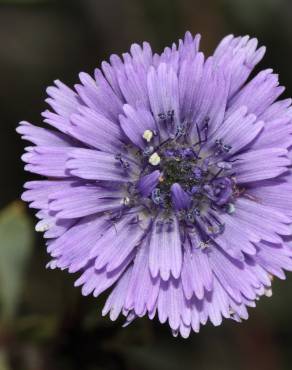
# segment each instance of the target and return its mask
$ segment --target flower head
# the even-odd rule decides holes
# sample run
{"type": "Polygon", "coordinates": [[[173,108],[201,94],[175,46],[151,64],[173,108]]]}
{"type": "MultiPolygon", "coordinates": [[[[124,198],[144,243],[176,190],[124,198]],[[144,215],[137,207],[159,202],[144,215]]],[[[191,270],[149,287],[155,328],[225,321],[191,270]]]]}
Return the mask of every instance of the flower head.
{"type": "Polygon", "coordinates": [[[250,73],[266,52],[263,47],[257,49],[257,39],[228,36],[222,40],[212,56],[206,59],[199,49],[199,37],[186,33],[185,38],[171,48],[166,48],[161,55],[153,54],[149,43],[131,45],[130,51],[121,58],[115,55],[91,76],[80,72],[80,83],[72,90],[59,81],[47,89],[49,97],[46,101],[53,110],[43,112],[46,129],[22,121],[17,131],[32,143],[23,156],[26,170],[48,178],[26,183],[23,199],[38,210],[36,230],[44,233],[52,260],[47,266],[81,274],[75,286],[82,286],[82,294],[96,296],[113,286],[103,310],[113,321],[121,312],[129,323],[135,318],[147,315],[152,319],[157,315],[161,323],[168,321],[173,333],[186,337],[209,320],[218,326],[224,317],[238,321],[248,318],[247,308],[263,295],[270,295],[271,276],[284,277],[283,269],[291,270],[292,179],[291,175],[292,115],[290,100],[275,101],[284,89],[278,85],[278,78],[269,68],[248,80],[250,73]]]}

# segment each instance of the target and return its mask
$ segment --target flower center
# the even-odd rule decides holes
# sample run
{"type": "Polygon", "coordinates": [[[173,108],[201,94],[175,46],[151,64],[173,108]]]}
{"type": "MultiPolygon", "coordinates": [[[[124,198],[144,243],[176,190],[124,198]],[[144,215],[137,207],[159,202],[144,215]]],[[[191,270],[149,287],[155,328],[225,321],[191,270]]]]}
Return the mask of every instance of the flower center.
{"type": "Polygon", "coordinates": [[[179,145],[174,146],[170,146],[165,149],[159,150],[157,154],[160,160],[157,166],[161,173],[160,181],[156,189],[159,189],[161,194],[167,198],[170,194],[172,185],[178,183],[185,192],[192,197],[197,200],[201,199],[203,194],[208,197],[209,200],[218,205],[223,205],[228,201],[232,194],[232,187],[234,182],[232,179],[232,163],[221,161],[217,152],[206,155],[202,155],[191,146],[179,145]]]}
{"type": "MultiPolygon", "coordinates": [[[[224,142],[224,138],[213,140],[208,137],[208,121],[201,131],[197,126],[198,141],[190,144],[184,127],[180,127],[163,142],[159,142],[155,131],[147,130],[141,135],[145,141],[145,148],[135,152],[135,156],[141,161],[141,171],[139,180],[135,183],[128,183],[126,191],[128,195],[123,202],[123,207],[127,208],[134,205],[143,206],[146,212],[159,217],[162,222],[172,222],[174,213],[181,224],[188,228],[190,232],[200,233],[200,239],[206,246],[211,239],[224,232],[224,225],[220,221],[220,214],[225,213],[232,214],[235,210],[235,200],[241,194],[236,184],[236,179],[233,167],[233,162],[230,158],[231,145],[224,142]]],[[[127,157],[121,154],[116,154],[117,166],[122,167],[126,177],[131,165],[127,157]]]]}
{"type": "MultiPolygon", "coordinates": [[[[210,209],[213,211],[233,213],[235,209],[234,204],[236,190],[235,175],[232,166],[232,162],[228,159],[231,146],[227,144],[221,139],[207,145],[207,133],[203,140],[200,135],[197,143],[187,144],[182,136],[175,135],[156,147],[150,143],[153,136],[148,129],[145,135],[148,144],[141,154],[143,159],[144,165],[141,173],[140,182],[144,182],[147,186],[149,191],[142,192],[145,199],[145,194],[151,208],[164,212],[167,217],[174,209],[180,219],[188,225],[198,224],[198,218],[205,223],[209,223],[204,219],[210,209]]],[[[209,231],[222,233],[222,228],[219,223],[215,229],[213,224],[208,226],[209,231]]]]}

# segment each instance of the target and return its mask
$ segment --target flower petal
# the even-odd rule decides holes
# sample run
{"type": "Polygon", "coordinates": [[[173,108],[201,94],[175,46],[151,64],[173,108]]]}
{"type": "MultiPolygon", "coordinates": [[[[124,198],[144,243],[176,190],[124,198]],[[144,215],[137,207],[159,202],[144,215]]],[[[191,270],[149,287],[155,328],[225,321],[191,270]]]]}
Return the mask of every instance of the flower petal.
{"type": "Polygon", "coordinates": [[[284,90],[283,86],[279,86],[278,76],[272,73],[272,69],[268,69],[260,72],[248,83],[233,97],[229,103],[229,106],[233,111],[237,109],[242,106],[248,106],[248,113],[253,113],[259,116],[281,95],[284,90]]]}
{"type": "Polygon", "coordinates": [[[120,119],[121,126],[124,132],[131,141],[138,147],[144,149],[147,144],[144,138],[143,140],[143,135],[146,130],[149,130],[156,133],[156,125],[152,115],[149,110],[142,107],[138,107],[135,109],[128,104],[123,105],[124,115],[120,115],[119,119],[120,119]]]}
{"type": "Polygon", "coordinates": [[[175,278],[180,277],[182,262],[182,249],[179,231],[179,227],[177,219],[174,217],[170,223],[157,218],[154,223],[152,229],[150,241],[149,265],[152,276],[155,277],[159,274],[164,281],[168,280],[171,275],[175,278]]]}
{"type": "Polygon", "coordinates": [[[191,203],[191,199],[189,195],[183,190],[179,183],[174,183],[171,187],[171,192],[172,202],[176,210],[188,209],[191,203]]]}
{"type": "Polygon", "coordinates": [[[85,179],[92,180],[97,180],[121,182],[128,182],[133,179],[138,175],[138,168],[135,162],[128,162],[128,158],[125,159],[125,162],[129,163],[129,168],[125,169],[121,163],[116,158],[113,154],[87,149],[77,149],[70,151],[68,156],[70,159],[66,162],[66,166],[72,175],[85,179]]]}
{"type": "Polygon", "coordinates": [[[156,170],[147,175],[143,176],[140,178],[138,183],[137,186],[142,196],[145,197],[149,196],[154,189],[157,185],[159,183],[159,179],[161,175],[161,172],[158,170],[156,170]]]}
{"type": "Polygon", "coordinates": [[[236,173],[236,181],[239,183],[247,183],[262,180],[278,177],[278,176],[287,171],[287,168],[290,164],[290,160],[286,157],[287,153],[287,150],[280,148],[273,148],[271,149],[264,149],[252,150],[246,153],[241,154],[236,156],[236,160],[238,160],[233,163],[233,167],[236,173]]]}
{"type": "Polygon", "coordinates": [[[27,152],[22,156],[22,160],[27,163],[24,170],[34,173],[50,177],[69,177],[70,175],[66,167],[66,162],[69,157],[69,154],[73,148],[71,147],[59,147],[41,146],[36,147],[26,147],[27,152]]]}
{"type": "Polygon", "coordinates": [[[229,72],[231,76],[231,83],[229,96],[232,96],[245,82],[254,68],[264,56],[266,49],[264,46],[257,49],[258,44],[258,40],[255,38],[250,39],[250,36],[238,37],[234,37],[233,35],[229,35],[224,37],[217,47],[214,53],[214,57],[219,66],[229,72]]]}
{"type": "Polygon", "coordinates": [[[120,128],[114,123],[102,115],[89,108],[83,107],[79,109],[79,113],[71,115],[71,126],[68,131],[75,138],[79,140],[88,146],[110,153],[116,153],[120,151],[124,144],[123,142],[125,138],[120,128]]]}
{"type": "Polygon", "coordinates": [[[57,212],[57,217],[65,219],[70,218],[82,217],[96,213],[112,210],[116,210],[122,207],[123,203],[123,192],[120,190],[102,188],[95,185],[85,185],[81,185],[72,187],[64,190],[54,191],[49,195],[50,202],[48,207],[52,211],[57,212]]]}
{"type": "Polygon", "coordinates": [[[175,133],[175,126],[180,123],[179,100],[178,79],[176,73],[170,66],[165,63],[160,63],[157,69],[150,67],[149,69],[147,82],[150,104],[162,141],[168,138],[170,132],[175,133]]]}

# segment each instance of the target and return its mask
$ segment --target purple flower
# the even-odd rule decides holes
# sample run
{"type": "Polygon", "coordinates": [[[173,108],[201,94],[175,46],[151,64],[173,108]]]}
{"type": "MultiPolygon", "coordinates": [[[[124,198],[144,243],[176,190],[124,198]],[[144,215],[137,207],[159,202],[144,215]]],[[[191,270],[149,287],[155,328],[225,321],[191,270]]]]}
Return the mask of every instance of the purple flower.
{"type": "Polygon", "coordinates": [[[260,296],[270,294],[273,275],[285,279],[284,270],[291,270],[292,179],[291,175],[292,117],[291,99],[276,101],[284,89],[278,83],[278,77],[268,68],[248,80],[250,73],[266,52],[264,47],[257,49],[257,39],[228,36],[222,40],[212,56],[206,59],[199,49],[199,37],[186,33],[184,40],[159,54],[153,54],[149,44],[133,45],[123,58],[114,55],[90,76],[80,72],[80,83],[72,90],[59,81],[47,89],[50,110],[43,112],[46,129],[22,121],[17,131],[32,144],[23,156],[26,170],[47,178],[26,183],[22,199],[38,210],[36,230],[45,233],[48,253],[53,257],[48,267],[64,269],[80,275],[75,285],[82,286],[82,295],[92,294],[96,297],[108,288],[113,287],[103,310],[113,321],[122,313],[128,322],[145,315],[152,319],[157,315],[161,323],[168,321],[173,333],[188,337],[192,329],[195,333],[209,320],[215,325],[221,324],[223,318],[239,321],[248,317],[247,307],[253,307],[260,296]]]}

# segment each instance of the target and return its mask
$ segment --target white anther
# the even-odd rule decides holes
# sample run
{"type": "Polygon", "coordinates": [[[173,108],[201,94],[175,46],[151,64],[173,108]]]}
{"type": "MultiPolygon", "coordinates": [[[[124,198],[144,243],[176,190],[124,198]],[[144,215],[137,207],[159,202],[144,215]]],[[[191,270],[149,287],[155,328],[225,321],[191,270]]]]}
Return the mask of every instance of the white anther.
{"type": "Polygon", "coordinates": [[[42,220],[38,222],[35,227],[35,231],[38,232],[43,232],[48,231],[51,226],[48,222],[46,222],[43,220],[42,220]]]}
{"type": "Polygon", "coordinates": [[[229,203],[227,206],[227,213],[229,214],[233,214],[235,211],[235,207],[233,203],[229,203]]]}
{"type": "Polygon", "coordinates": [[[199,244],[199,246],[202,250],[206,249],[209,245],[208,242],[203,242],[202,240],[199,244]]]}
{"type": "Polygon", "coordinates": [[[156,166],[160,163],[161,159],[159,155],[156,152],[152,154],[149,158],[149,163],[154,166],[156,166]]]}
{"type": "Polygon", "coordinates": [[[153,137],[153,132],[151,130],[147,129],[148,130],[145,130],[142,136],[143,138],[144,139],[148,142],[150,142],[153,137]]]}
{"type": "Polygon", "coordinates": [[[121,204],[125,205],[129,205],[130,201],[130,198],[128,197],[124,197],[121,202],[121,204]]]}

